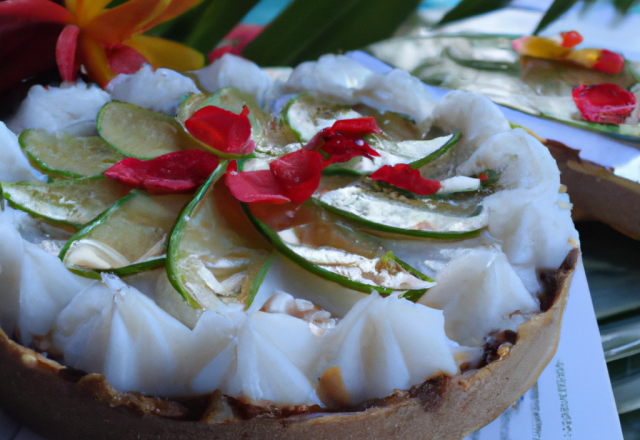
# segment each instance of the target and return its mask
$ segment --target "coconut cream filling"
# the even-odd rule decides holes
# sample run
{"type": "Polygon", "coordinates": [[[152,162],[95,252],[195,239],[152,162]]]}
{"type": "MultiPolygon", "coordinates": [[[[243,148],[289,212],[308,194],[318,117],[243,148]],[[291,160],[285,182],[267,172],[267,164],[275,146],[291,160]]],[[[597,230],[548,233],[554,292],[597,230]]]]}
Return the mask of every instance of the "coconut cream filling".
{"type": "MultiPolygon", "coordinates": [[[[418,81],[400,70],[381,76],[343,57],[331,55],[297,67],[288,79],[275,81],[252,66],[247,76],[235,75],[247,62],[226,54],[222,60],[196,73],[201,85],[210,90],[233,84],[266,103],[286,92],[310,90],[344,103],[361,102],[374,107],[408,114],[427,128],[431,123],[463,133],[462,146],[445,167],[426,170],[428,178],[474,176],[487,169],[503,170],[498,183],[505,189],[485,198],[487,234],[467,240],[385,240],[386,247],[437,282],[435,286],[400,272],[388,278],[389,287],[408,289],[431,287],[417,305],[397,296],[364,295],[322,279],[278,257],[248,311],[239,304],[220,304],[213,310],[198,313],[183,302],[160,270],[122,280],[110,274],[95,282],[69,273],[59,260],[26,240],[47,243],[58,238],[30,232],[30,218],[9,208],[0,214],[0,326],[27,346],[34,337],[47,337],[64,355],[65,365],[103,374],[116,389],[174,397],[215,391],[256,401],[267,400],[284,405],[323,404],[317,393],[318,379],[328,368],[339,366],[352,404],[391,394],[394,389],[407,389],[437,374],[456,375],[461,364],[478,360],[483,339],[493,331],[512,330],[538,311],[536,284],[519,276],[540,269],[556,269],[578,238],[568,212],[558,202],[567,203],[566,194],[560,194],[559,172],[545,147],[521,130],[512,130],[498,109],[484,97],[455,91],[436,104],[418,81]]],[[[100,105],[111,98],[101,90],[81,85],[59,89],[33,89],[11,125],[20,128],[43,127],[56,131],[94,120],[100,105]],[[38,104],[56,101],[58,94],[64,97],[59,118],[55,106],[38,104]],[[81,115],[72,112],[75,98],[83,103],[81,115]]],[[[132,102],[139,98],[139,80],[168,87],[170,92],[145,106],[170,113],[174,103],[163,108],[163,101],[175,100],[178,91],[192,87],[183,77],[146,70],[113,83],[119,99],[132,102]]],[[[0,167],[0,181],[30,179],[31,171],[13,135],[0,124],[2,163],[20,163],[24,172],[15,173],[0,167]]],[[[471,184],[450,179],[452,189],[471,184]]],[[[361,275],[368,269],[352,262],[361,275]]],[[[109,265],[119,264],[109,252],[109,265]]],[[[219,290],[235,287],[215,284],[219,290]]]]}

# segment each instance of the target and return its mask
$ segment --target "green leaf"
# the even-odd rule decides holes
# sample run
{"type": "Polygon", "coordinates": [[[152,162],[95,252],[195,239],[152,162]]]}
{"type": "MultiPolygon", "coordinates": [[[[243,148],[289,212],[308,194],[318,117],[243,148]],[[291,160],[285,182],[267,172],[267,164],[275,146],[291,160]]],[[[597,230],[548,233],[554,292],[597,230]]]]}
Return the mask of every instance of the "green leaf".
{"type": "Polygon", "coordinates": [[[511,0],[485,0],[481,1],[475,0],[462,0],[459,4],[447,12],[437,25],[438,26],[485,13],[502,8],[509,4],[511,0]]]}
{"type": "Polygon", "coordinates": [[[331,26],[323,35],[304,50],[303,54],[295,60],[295,64],[309,60],[314,60],[327,53],[343,52],[358,49],[377,41],[391,37],[396,30],[417,7],[422,1],[410,0],[391,2],[387,0],[369,0],[367,1],[360,1],[358,5],[350,10],[348,14],[334,22],[331,26]]]}
{"type": "Polygon", "coordinates": [[[180,16],[155,28],[147,34],[170,39],[181,42],[206,54],[212,50],[240,21],[258,2],[258,0],[205,0],[199,5],[180,16]]]}
{"type": "Polygon", "coordinates": [[[326,0],[322,1],[294,0],[261,34],[244,49],[242,55],[263,66],[286,65],[292,66],[306,60],[314,59],[325,53],[355,49],[375,41],[389,37],[402,22],[419,4],[420,0],[406,0],[402,2],[390,2],[383,0],[326,0]]]}
{"type": "Polygon", "coordinates": [[[546,12],[538,24],[533,34],[536,35],[554,21],[558,19],[562,15],[568,11],[578,0],[555,0],[546,12]]]}
{"type": "Polygon", "coordinates": [[[636,4],[640,3],[638,0],[614,0],[614,4],[617,10],[622,14],[627,14],[631,8],[632,7],[636,4]]]}

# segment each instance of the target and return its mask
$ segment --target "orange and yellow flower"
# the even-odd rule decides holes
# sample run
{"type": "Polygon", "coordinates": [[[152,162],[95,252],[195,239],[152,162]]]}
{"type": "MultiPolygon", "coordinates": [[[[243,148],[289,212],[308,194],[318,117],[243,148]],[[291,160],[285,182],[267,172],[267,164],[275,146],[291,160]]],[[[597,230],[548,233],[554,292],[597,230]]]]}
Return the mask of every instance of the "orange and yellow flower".
{"type": "Polygon", "coordinates": [[[132,0],[111,9],[105,9],[111,0],[65,0],[65,7],[48,0],[7,0],[0,3],[0,49],[0,53],[16,72],[0,70],[0,90],[12,82],[46,70],[52,60],[51,47],[54,47],[55,59],[63,80],[74,80],[81,66],[89,77],[103,87],[119,73],[131,73],[136,71],[147,61],[155,68],[165,67],[181,71],[198,69],[204,65],[204,57],[200,52],[178,43],[160,38],[142,35],[147,31],[157,25],[176,17],[197,5],[204,0],[132,0]]]}
{"type": "Polygon", "coordinates": [[[620,54],[604,49],[584,49],[574,50],[574,47],[582,41],[582,36],[575,31],[561,33],[559,37],[549,37],[527,36],[513,41],[513,47],[520,55],[524,56],[569,62],[580,65],[587,68],[596,70],[611,74],[619,73],[624,67],[624,58],[620,54]]]}

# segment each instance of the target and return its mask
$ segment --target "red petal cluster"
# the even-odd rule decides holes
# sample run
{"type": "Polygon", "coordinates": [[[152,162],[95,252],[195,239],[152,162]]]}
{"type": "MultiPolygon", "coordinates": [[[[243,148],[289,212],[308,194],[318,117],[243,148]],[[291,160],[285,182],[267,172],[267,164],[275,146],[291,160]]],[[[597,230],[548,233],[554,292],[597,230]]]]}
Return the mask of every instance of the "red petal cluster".
{"type": "Polygon", "coordinates": [[[622,124],[627,117],[632,113],[636,105],[636,99],[634,94],[616,85],[607,83],[590,86],[583,85],[574,89],[572,93],[573,99],[585,120],[599,123],[622,124]]]}
{"type": "Polygon", "coordinates": [[[600,50],[600,56],[597,62],[591,67],[595,70],[601,71],[610,74],[616,74],[622,71],[625,64],[624,57],[620,54],[604,49],[600,50]]]}
{"type": "Polygon", "coordinates": [[[405,189],[420,195],[428,195],[436,193],[442,186],[439,181],[425,179],[421,176],[419,171],[412,168],[407,164],[398,164],[393,167],[386,165],[382,167],[369,177],[373,180],[377,180],[385,182],[400,188],[405,189]]]}
{"type": "Polygon", "coordinates": [[[190,118],[186,120],[185,125],[190,134],[200,141],[220,152],[231,155],[242,156],[252,153],[255,149],[255,144],[252,138],[252,130],[250,121],[248,117],[249,113],[249,108],[245,106],[239,115],[215,106],[207,106],[195,112],[190,118]]]}
{"type": "Polygon", "coordinates": [[[302,203],[312,196],[319,185],[323,169],[331,163],[344,162],[356,156],[364,156],[370,158],[380,155],[368,146],[360,137],[372,133],[381,133],[374,117],[362,118],[336,121],[332,126],[321,131],[301,150],[286,155],[270,163],[270,169],[250,172],[237,172],[237,167],[234,162],[226,175],[226,183],[234,197],[245,203],[266,203],[281,204],[289,202],[302,203]],[[320,152],[324,153],[328,158],[324,158],[320,152]]]}
{"type": "Polygon", "coordinates": [[[220,161],[218,157],[210,153],[200,150],[184,150],[160,156],[154,159],[145,161],[134,158],[127,158],[120,161],[105,171],[104,175],[132,187],[145,190],[153,194],[166,194],[183,192],[191,190],[204,183],[218,166],[220,161]]]}
{"type": "Polygon", "coordinates": [[[333,163],[338,163],[345,162],[357,156],[363,156],[371,159],[380,155],[367,144],[361,137],[367,134],[377,134],[382,133],[374,117],[365,117],[363,118],[349,119],[336,121],[332,126],[324,129],[315,136],[305,145],[304,149],[309,150],[318,150],[323,152],[328,157],[325,162],[325,167],[333,163]]]}
{"type": "Polygon", "coordinates": [[[574,47],[583,41],[581,34],[576,31],[569,31],[560,33],[562,40],[561,44],[563,47],[572,48],[574,47]]]}
{"type": "Polygon", "coordinates": [[[324,163],[322,155],[316,151],[299,150],[277,159],[269,164],[271,169],[246,172],[238,172],[234,161],[229,169],[226,178],[226,184],[235,198],[246,203],[266,203],[281,204],[289,202],[301,203],[310,198],[319,185],[324,163]]]}
{"type": "Polygon", "coordinates": [[[325,167],[333,163],[340,163],[348,161],[354,157],[359,156],[363,156],[371,159],[380,155],[361,139],[352,139],[339,134],[329,137],[319,149],[321,151],[327,154],[329,158],[325,160],[325,167]]]}

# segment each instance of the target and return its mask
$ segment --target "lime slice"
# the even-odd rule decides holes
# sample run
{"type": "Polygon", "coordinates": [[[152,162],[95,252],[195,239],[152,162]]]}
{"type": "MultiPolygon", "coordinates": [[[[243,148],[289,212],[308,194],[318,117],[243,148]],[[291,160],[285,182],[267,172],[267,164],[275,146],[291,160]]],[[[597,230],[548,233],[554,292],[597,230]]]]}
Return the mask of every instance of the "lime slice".
{"type": "Polygon", "coordinates": [[[488,211],[481,206],[481,197],[477,192],[456,194],[444,199],[418,198],[412,199],[393,191],[377,191],[364,185],[356,185],[325,192],[314,197],[324,207],[361,225],[368,229],[389,233],[428,238],[457,239],[477,235],[488,223],[488,211]]]}
{"type": "Polygon", "coordinates": [[[75,137],[65,132],[48,133],[46,130],[38,129],[23,130],[19,137],[20,145],[32,164],[41,171],[51,175],[75,179],[101,175],[108,168],[125,157],[113,149],[101,138],[97,136],[91,137],[75,137]]]}
{"type": "Polygon", "coordinates": [[[247,302],[260,286],[261,281],[254,287],[253,282],[259,279],[260,271],[269,255],[269,246],[255,230],[242,211],[238,201],[233,198],[224,183],[216,185],[217,180],[226,172],[227,162],[223,161],[185,209],[181,213],[171,235],[167,255],[167,272],[170,282],[191,306],[197,309],[214,309],[223,303],[238,302],[247,302]]]}
{"type": "Polygon", "coordinates": [[[289,127],[301,143],[306,143],[323,129],[330,127],[338,120],[343,119],[353,119],[363,117],[360,113],[352,110],[351,106],[334,104],[319,101],[310,94],[305,92],[299,94],[292,98],[282,111],[285,125],[289,127]]]}
{"type": "Polygon", "coordinates": [[[276,250],[308,271],[349,288],[368,293],[374,290],[384,294],[405,290],[413,298],[418,298],[430,287],[434,285],[433,281],[400,260],[381,246],[377,239],[353,228],[332,214],[311,202],[300,205],[289,204],[276,206],[256,205],[251,206],[242,204],[245,211],[258,230],[270,241],[276,250]]]}
{"type": "Polygon", "coordinates": [[[170,233],[181,211],[193,196],[183,194],[161,195],[150,195],[141,191],[132,191],[132,193],[118,201],[107,211],[74,235],[61,250],[60,257],[68,268],[84,276],[94,277],[104,270],[123,276],[141,272],[164,264],[166,244],[170,233]]]}
{"type": "Polygon", "coordinates": [[[147,110],[132,104],[116,101],[111,101],[103,106],[98,115],[97,122],[97,129],[100,136],[114,149],[126,156],[147,160],[166,154],[186,149],[202,149],[201,144],[195,140],[183,130],[180,124],[173,118],[163,114],[147,110]]]}
{"type": "Polygon", "coordinates": [[[409,117],[398,113],[386,111],[381,111],[363,104],[357,104],[352,108],[363,116],[370,116],[374,117],[385,138],[392,141],[419,140],[425,138],[426,133],[423,133],[413,120],[409,117]]]}
{"type": "Polygon", "coordinates": [[[58,226],[69,226],[75,229],[79,229],[96,218],[110,207],[117,201],[129,193],[130,189],[113,180],[101,177],[89,179],[61,181],[45,184],[39,184],[26,182],[12,183],[2,183],[3,195],[13,207],[24,211],[58,226]]]}

